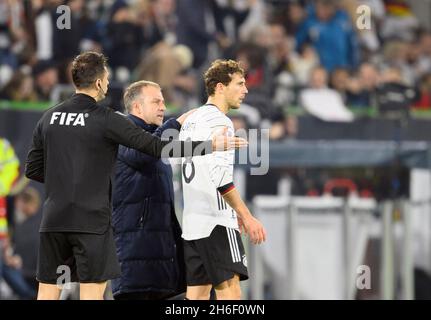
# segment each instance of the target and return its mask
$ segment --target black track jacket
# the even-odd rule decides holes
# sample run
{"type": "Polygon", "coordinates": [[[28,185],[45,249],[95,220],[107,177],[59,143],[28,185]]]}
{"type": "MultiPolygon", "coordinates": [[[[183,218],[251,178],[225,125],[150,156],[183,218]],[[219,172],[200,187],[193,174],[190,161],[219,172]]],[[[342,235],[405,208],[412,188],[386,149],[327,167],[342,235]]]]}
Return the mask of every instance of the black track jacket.
{"type": "MultiPolygon", "coordinates": [[[[138,127],[121,114],[108,108],[97,106],[95,100],[86,94],[74,94],[71,98],[50,109],[43,114],[34,131],[32,145],[27,157],[25,173],[28,178],[45,183],[45,199],[40,232],[78,232],[102,234],[109,229],[111,217],[111,194],[113,171],[116,161],[119,144],[136,149],[154,157],[160,157],[162,149],[167,143],[172,143],[181,149],[181,155],[186,155],[197,146],[199,142],[163,141],[138,127]]],[[[211,141],[207,141],[201,154],[212,152],[211,141]]]]}

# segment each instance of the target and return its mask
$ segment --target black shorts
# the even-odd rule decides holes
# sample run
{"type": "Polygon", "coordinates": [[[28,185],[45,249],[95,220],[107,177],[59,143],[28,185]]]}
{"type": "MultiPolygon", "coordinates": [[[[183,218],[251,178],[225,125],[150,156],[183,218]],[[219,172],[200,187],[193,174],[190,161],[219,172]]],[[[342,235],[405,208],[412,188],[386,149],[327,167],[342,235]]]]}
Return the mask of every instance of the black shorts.
{"type": "Polygon", "coordinates": [[[69,232],[41,232],[37,272],[37,281],[50,284],[63,284],[69,282],[73,282],[90,283],[103,282],[120,276],[120,266],[117,257],[112,228],[108,228],[108,231],[104,234],[75,233],[69,232]]]}
{"type": "Polygon", "coordinates": [[[248,280],[247,261],[240,233],[234,229],[219,225],[217,225],[213,230],[210,236],[206,238],[188,241],[184,239],[184,250],[186,269],[187,285],[191,286],[213,284],[211,285],[216,286],[227,280],[231,279],[235,274],[239,275],[241,281],[248,280]]]}

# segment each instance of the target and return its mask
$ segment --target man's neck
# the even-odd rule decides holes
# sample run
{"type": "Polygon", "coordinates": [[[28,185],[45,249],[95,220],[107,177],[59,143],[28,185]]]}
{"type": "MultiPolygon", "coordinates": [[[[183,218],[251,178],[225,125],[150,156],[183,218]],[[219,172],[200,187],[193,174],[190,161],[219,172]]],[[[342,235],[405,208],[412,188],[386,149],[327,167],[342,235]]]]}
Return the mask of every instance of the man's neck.
{"type": "Polygon", "coordinates": [[[217,97],[213,96],[212,96],[208,98],[207,104],[212,104],[216,106],[219,110],[225,114],[229,111],[229,108],[225,102],[221,99],[217,97]]]}
{"type": "Polygon", "coordinates": [[[99,97],[98,93],[93,90],[77,89],[76,89],[75,93],[78,94],[83,94],[87,95],[96,100],[97,103],[99,101],[99,97]]]}

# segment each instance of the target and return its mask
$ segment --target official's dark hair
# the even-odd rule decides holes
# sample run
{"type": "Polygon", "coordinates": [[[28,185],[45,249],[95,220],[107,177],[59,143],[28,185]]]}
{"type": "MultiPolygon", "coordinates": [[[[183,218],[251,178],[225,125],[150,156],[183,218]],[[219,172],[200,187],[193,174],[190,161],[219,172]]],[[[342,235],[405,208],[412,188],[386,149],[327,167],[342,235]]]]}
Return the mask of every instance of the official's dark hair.
{"type": "Polygon", "coordinates": [[[233,60],[222,60],[218,59],[211,64],[210,68],[206,71],[204,76],[206,91],[209,97],[210,96],[214,95],[216,86],[219,82],[226,86],[230,83],[234,74],[238,73],[244,76],[244,70],[240,66],[238,62],[233,60]]]}
{"type": "Polygon", "coordinates": [[[72,70],[71,68],[73,82],[76,87],[81,89],[90,87],[97,79],[102,77],[105,71],[105,67],[107,66],[107,58],[103,54],[95,52],[85,52],[75,57],[72,63],[72,70]]]}

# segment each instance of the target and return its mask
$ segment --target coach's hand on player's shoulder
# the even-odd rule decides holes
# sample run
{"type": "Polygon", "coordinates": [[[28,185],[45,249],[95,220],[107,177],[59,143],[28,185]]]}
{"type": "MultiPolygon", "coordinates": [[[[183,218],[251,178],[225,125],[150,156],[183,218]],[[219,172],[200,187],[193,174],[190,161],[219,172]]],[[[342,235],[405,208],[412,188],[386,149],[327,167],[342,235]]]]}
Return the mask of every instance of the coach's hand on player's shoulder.
{"type": "Polygon", "coordinates": [[[247,140],[244,139],[239,137],[232,136],[228,136],[228,129],[229,128],[225,127],[221,129],[220,129],[214,133],[212,140],[212,147],[214,151],[223,151],[230,150],[247,146],[248,144],[247,140]]]}
{"type": "Polygon", "coordinates": [[[246,234],[248,234],[250,241],[254,244],[260,244],[266,240],[266,231],[265,229],[259,220],[254,217],[250,215],[249,217],[245,218],[242,219],[242,224],[246,234]]]}
{"type": "Polygon", "coordinates": [[[183,114],[177,118],[177,122],[179,122],[182,126],[184,122],[187,118],[189,116],[197,110],[197,108],[194,108],[183,114]]]}

